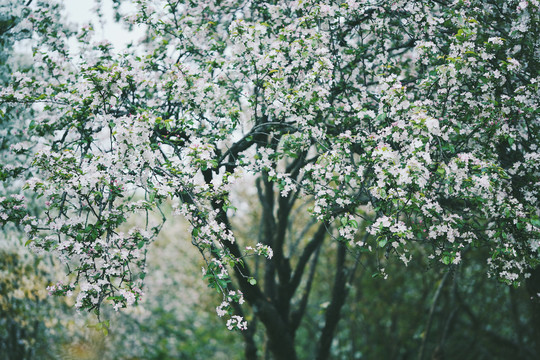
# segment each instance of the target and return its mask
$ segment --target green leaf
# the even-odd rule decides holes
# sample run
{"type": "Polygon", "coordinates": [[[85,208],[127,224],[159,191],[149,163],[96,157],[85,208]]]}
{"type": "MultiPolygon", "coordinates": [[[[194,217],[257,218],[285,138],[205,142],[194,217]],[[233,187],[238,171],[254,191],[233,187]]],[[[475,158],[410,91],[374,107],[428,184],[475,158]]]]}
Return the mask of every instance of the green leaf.
{"type": "Polygon", "coordinates": [[[452,257],[447,255],[445,255],[444,257],[443,255],[442,261],[445,265],[449,265],[452,261],[452,257]]]}
{"type": "Polygon", "coordinates": [[[249,278],[248,281],[251,285],[256,285],[257,283],[256,279],[252,278],[249,278]]]}

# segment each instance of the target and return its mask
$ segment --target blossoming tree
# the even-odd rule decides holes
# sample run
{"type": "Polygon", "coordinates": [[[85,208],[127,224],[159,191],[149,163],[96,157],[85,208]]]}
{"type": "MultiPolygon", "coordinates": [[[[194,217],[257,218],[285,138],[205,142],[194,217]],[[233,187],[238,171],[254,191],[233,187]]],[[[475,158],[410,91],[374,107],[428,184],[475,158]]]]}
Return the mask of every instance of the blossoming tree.
{"type": "Polygon", "coordinates": [[[383,264],[392,256],[408,264],[412,247],[422,247],[427,257],[450,266],[458,264],[466,251],[487,247],[491,255],[486,261],[486,274],[513,285],[529,278],[540,260],[539,185],[540,181],[538,68],[539,28],[538,1],[415,0],[269,1],[247,0],[209,1],[137,0],[138,11],[124,18],[131,26],[146,25],[147,39],[118,54],[109,42],[93,42],[91,25],[77,32],[78,48],[67,46],[69,34],[58,27],[45,4],[35,3],[25,25],[35,30],[34,64],[31,71],[13,74],[11,85],[0,92],[3,107],[14,103],[31,105],[37,115],[17,120],[27,125],[28,141],[12,145],[12,152],[27,160],[3,175],[26,179],[25,191],[39,195],[45,209],[37,214],[26,210],[24,193],[1,197],[0,221],[20,223],[28,235],[28,244],[37,251],[50,251],[66,262],[73,281],[50,286],[51,294],[77,293],[77,308],[99,311],[102,303],[110,303],[116,309],[135,304],[142,294],[146,250],[162,226],[149,221],[127,231],[121,228],[132,216],[158,210],[166,200],[191,223],[191,241],[206,263],[202,276],[224,296],[217,315],[226,317],[226,327],[243,330],[247,358],[257,357],[257,346],[241,305],[245,302],[265,328],[269,349],[276,359],[295,359],[294,338],[307,304],[319,251],[323,241],[335,241],[338,247],[333,289],[318,343],[318,358],[327,358],[344,299],[359,256],[365,252],[380,258],[379,275],[387,277],[383,264]],[[238,242],[231,220],[242,203],[239,189],[252,179],[262,211],[260,231],[252,242],[238,242]],[[314,220],[300,232],[292,214],[306,210],[314,220]],[[267,258],[264,262],[249,260],[252,254],[267,258]]]}

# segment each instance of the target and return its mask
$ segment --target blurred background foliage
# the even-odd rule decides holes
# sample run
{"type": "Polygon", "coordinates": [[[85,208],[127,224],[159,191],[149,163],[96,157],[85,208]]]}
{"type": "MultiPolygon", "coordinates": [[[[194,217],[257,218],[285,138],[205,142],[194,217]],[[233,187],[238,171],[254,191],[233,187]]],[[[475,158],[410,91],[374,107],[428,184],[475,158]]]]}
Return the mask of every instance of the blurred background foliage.
{"type": "MultiPolygon", "coordinates": [[[[228,331],[214,310],[221,298],[205,287],[200,271],[202,265],[195,248],[190,245],[186,224],[174,217],[166,225],[160,238],[150,250],[145,300],[136,308],[104,314],[111,322],[108,337],[89,326],[97,323],[95,316],[76,312],[72,306],[73,298],[55,298],[47,295],[45,287],[55,281],[61,265],[49,258],[35,257],[12,235],[3,239],[0,255],[0,352],[5,359],[243,359],[243,340],[240,333],[228,331]]],[[[367,256],[359,259],[357,272],[352,281],[332,348],[332,359],[534,359],[538,339],[534,339],[533,308],[525,287],[513,288],[486,278],[481,256],[475,253],[476,258],[466,254],[462,265],[450,269],[418,260],[410,263],[407,268],[384,257],[367,256]],[[377,272],[378,261],[383,262],[390,276],[386,279],[371,276],[377,272]]],[[[337,246],[335,242],[327,242],[321,250],[326,255],[319,257],[307,312],[296,338],[298,354],[303,359],[313,359],[316,347],[313,343],[324,323],[324,309],[328,304],[334,274],[332,270],[337,246]]],[[[255,211],[245,217],[244,236],[255,236],[257,215],[255,211]]],[[[250,323],[255,328],[260,357],[265,358],[263,325],[250,323]]]]}
{"type": "Polygon", "coordinates": [[[242,352],[235,354],[235,349],[241,349],[242,338],[237,333],[229,332],[214,311],[220,299],[207,289],[201,278],[201,264],[198,255],[186,238],[185,224],[171,222],[148,255],[147,295],[140,306],[118,312],[110,311],[103,316],[110,321],[110,330],[107,336],[93,327],[98,321],[93,314],[79,313],[73,308],[74,297],[58,298],[49,296],[45,288],[56,281],[59,274],[63,273],[62,265],[49,258],[37,257],[29,252],[18,240],[3,238],[0,253],[0,354],[2,359],[229,359],[240,359],[242,352]]]}

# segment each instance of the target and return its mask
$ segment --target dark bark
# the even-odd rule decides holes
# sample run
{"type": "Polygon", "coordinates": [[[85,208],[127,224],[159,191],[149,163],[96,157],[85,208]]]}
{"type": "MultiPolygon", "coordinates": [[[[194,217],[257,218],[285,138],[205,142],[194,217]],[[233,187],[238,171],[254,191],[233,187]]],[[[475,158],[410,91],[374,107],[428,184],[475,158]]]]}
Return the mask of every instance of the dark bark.
{"type": "Polygon", "coordinates": [[[427,342],[429,337],[430,332],[436,305],[441,294],[441,292],[444,286],[450,272],[446,272],[440,282],[434,295],[425,327],[424,334],[425,334],[421,345],[418,358],[419,360],[423,360],[427,342]]]}
{"type": "MultiPolygon", "coordinates": [[[[287,320],[275,305],[273,301],[263,294],[259,286],[249,284],[246,279],[252,276],[252,271],[246,262],[241,269],[237,266],[233,269],[238,283],[238,286],[243,293],[246,301],[251,305],[254,315],[262,322],[266,329],[266,333],[268,337],[268,346],[276,360],[285,359],[296,360],[297,357],[294,346],[294,338],[287,320]]],[[[213,209],[218,211],[218,220],[225,225],[227,229],[231,229],[230,222],[226,213],[218,202],[214,201],[212,204],[213,209]]],[[[224,242],[223,245],[229,250],[231,254],[237,258],[242,258],[242,253],[237,243],[224,242]]],[[[202,173],[208,183],[212,180],[212,172],[209,170],[202,173]]],[[[250,344],[246,344],[246,354],[253,354],[252,346],[254,346],[254,341],[250,344]]]]}
{"type": "MultiPolygon", "coordinates": [[[[241,269],[234,269],[236,279],[247,303],[251,306],[254,316],[265,326],[267,339],[267,348],[275,359],[295,360],[297,357],[294,346],[295,333],[305,313],[318,259],[318,252],[327,232],[327,223],[321,225],[302,251],[293,273],[290,263],[284,252],[287,234],[291,221],[291,211],[298,196],[297,192],[276,198],[274,183],[268,180],[266,173],[256,181],[258,197],[262,207],[260,241],[273,249],[274,255],[273,259],[264,263],[264,280],[261,284],[251,285],[245,279],[253,275],[246,263],[241,269]],[[299,302],[291,312],[291,301],[305,274],[305,268],[311,259],[312,263],[307,282],[299,302]]],[[[347,276],[345,266],[346,248],[340,244],[338,251],[337,267],[332,300],[327,312],[325,325],[321,334],[320,353],[324,355],[320,359],[327,358],[338,321],[340,312],[345,300],[347,276]]],[[[253,145],[262,144],[277,146],[276,136],[271,139],[266,138],[266,132],[274,125],[261,123],[255,126],[249,134],[231,147],[221,158],[219,167],[224,166],[228,172],[234,169],[234,160],[238,153],[253,145]]],[[[296,181],[302,167],[313,160],[306,159],[307,153],[302,153],[286,167],[292,179],[296,181]]],[[[246,359],[257,359],[256,346],[253,337],[253,333],[244,334],[246,359]]],[[[214,202],[212,207],[218,211],[219,220],[230,229],[230,222],[220,203],[214,202]]],[[[223,243],[233,256],[240,258],[241,252],[238,244],[223,243]]],[[[203,174],[207,183],[211,182],[213,175],[212,170],[207,170],[203,174]]]]}
{"type": "MultiPolygon", "coordinates": [[[[262,177],[257,179],[256,183],[259,199],[262,206],[262,216],[261,214],[263,228],[262,233],[262,243],[268,245],[274,249],[273,236],[275,230],[274,205],[274,197],[273,184],[266,179],[267,175],[263,173],[262,177]]],[[[268,298],[275,299],[275,269],[276,263],[275,259],[272,261],[267,261],[265,264],[264,279],[264,292],[268,298]]]]}
{"type": "Polygon", "coordinates": [[[326,224],[321,224],[310,242],[306,246],[301,254],[290,283],[291,288],[291,292],[294,292],[299,285],[304,272],[305,267],[307,263],[312,255],[321,245],[324,240],[326,233],[326,224]]]}
{"type": "MultiPolygon", "coordinates": [[[[238,281],[239,286],[244,295],[245,300],[250,304],[256,317],[262,322],[266,329],[266,333],[269,340],[268,345],[270,350],[276,359],[288,359],[295,360],[297,356],[294,348],[293,335],[290,330],[290,326],[283,318],[283,314],[280,313],[278,309],[261,291],[258,285],[251,285],[246,281],[246,277],[250,277],[252,273],[247,264],[241,270],[235,267],[235,275],[238,281]]],[[[237,244],[226,243],[225,245],[234,256],[239,257],[241,254],[237,244]]]]}
{"type": "Polygon", "coordinates": [[[325,324],[320,335],[317,354],[317,360],[324,360],[329,358],[331,346],[335,330],[340,319],[340,313],[347,294],[346,284],[347,280],[345,263],[346,249],[344,245],[340,243],[338,246],[336,266],[336,271],[335,275],[331,301],[326,311],[325,318],[325,324]]]}
{"type": "Polygon", "coordinates": [[[254,312],[265,326],[268,339],[268,346],[275,360],[296,360],[297,358],[296,352],[294,346],[294,339],[290,331],[290,326],[282,320],[281,314],[277,310],[272,304],[266,301],[258,301],[253,307],[254,312]]]}
{"type": "MultiPolygon", "coordinates": [[[[254,335],[256,331],[256,326],[257,324],[256,319],[250,323],[250,325],[247,330],[242,331],[241,333],[244,339],[244,352],[246,360],[257,360],[258,358],[257,350],[257,346],[254,339],[254,335]]],[[[232,302],[232,305],[237,314],[245,318],[245,316],[241,305],[235,302],[232,302]]]]}
{"type": "Polygon", "coordinates": [[[316,268],[318,263],[318,260],[320,252],[320,247],[318,247],[312,262],[311,268],[308,276],[308,280],[301,299],[299,304],[295,311],[292,312],[290,321],[292,330],[295,333],[298,328],[305,313],[307,307],[309,296],[311,290],[316,268]]]}

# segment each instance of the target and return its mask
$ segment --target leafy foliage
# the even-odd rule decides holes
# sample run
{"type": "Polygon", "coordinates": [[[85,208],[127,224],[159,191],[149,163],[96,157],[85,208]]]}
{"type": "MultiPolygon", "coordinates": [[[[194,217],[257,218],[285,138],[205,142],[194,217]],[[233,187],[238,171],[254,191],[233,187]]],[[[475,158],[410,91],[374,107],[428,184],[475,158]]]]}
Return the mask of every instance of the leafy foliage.
{"type": "Polygon", "coordinates": [[[124,19],[132,25],[147,26],[147,41],[120,54],[106,41],[93,41],[91,26],[78,31],[79,51],[67,46],[71,32],[58,25],[55,5],[37,4],[26,19],[36,36],[33,68],[13,74],[8,86],[0,92],[3,107],[30,103],[35,114],[31,119],[20,116],[29,138],[9,147],[22,165],[2,174],[26,180],[24,190],[41,198],[44,211],[33,214],[22,205],[24,195],[2,197],[0,219],[24,225],[30,246],[38,252],[52,251],[69,266],[72,281],[51,286],[52,293],[77,292],[76,307],[100,314],[102,302],[110,303],[116,310],[138,303],[143,295],[147,251],[167,219],[181,214],[190,224],[191,239],[205,262],[203,277],[224,299],[216,309],[228,328],[243,330],[247,357],[256,357],[255,331],[248,328],[243,303],[248,302],[252,317],[265,325],[269,351],[277,358],[296,359],[294,339],[306,310],[322,245],[328,236],[337,244],[332,293],[320,331],[317,358],[328,358],[346,295],[361,256],[372,254],[377,261],[376,275],[389,277],[385,257],[399,258],[405,265],[426,259],[452,267],[459,266],[466,252],[477,252],[486,257],[488,275],[515,286],[530,276],[540,260],[539,182],[538,1],[531,1],[311,1],[136,1],[139,10],[124,19]],[[257,240],[240,241],[232,224],[242,205],[242,186],[254,186],[261,209],[261,225],[257,240]],[[293,224],[293,215],[303,211],[312,217],[301,224],[293,224]],[[161,204],[171,200],[176,212],[165,216],[161,204]],[[147,216],[150,211],[162,212],[162,222],[147,216]],[[123,230],[142,214],[147,221],[123,230]],[[269,262],[251,261],[250,255],[263,255],[269,262]]]}

